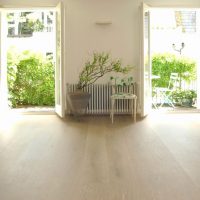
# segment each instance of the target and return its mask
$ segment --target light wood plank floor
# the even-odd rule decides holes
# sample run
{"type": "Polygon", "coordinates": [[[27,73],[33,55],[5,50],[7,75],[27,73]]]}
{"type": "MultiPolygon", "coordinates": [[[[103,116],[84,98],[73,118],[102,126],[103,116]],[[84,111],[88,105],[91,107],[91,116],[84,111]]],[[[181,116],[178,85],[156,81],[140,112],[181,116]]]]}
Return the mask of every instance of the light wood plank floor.
{"type": "Polygon", "coordinates": [[[113,126],[108,116],[96,117],[86,117],[80,121],[69,118],[62,120],[54,115],[7,115],[0,119],[0,200],[200,200],[200,114],[154,114],[134,124],[129,116],[121,117],[116,117],[113,126]]]}

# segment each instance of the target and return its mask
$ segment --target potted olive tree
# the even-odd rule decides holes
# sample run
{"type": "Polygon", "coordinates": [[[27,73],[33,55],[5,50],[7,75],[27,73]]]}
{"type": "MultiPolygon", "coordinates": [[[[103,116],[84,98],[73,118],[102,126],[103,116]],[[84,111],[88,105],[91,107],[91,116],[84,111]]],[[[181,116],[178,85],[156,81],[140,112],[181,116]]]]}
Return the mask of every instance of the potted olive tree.
{"type": "Polygon", "coordinates": [[[103,53],[94,53],[91,60],[87,61],[80,74],[79,75],[79,80],[78,82],[76,91],[74,92],[67,93],[67,102],[70,108],[71,112],[75,115],[79,115],[84,113],[88,105],[91,94],[88,94],[90,93],[84,91],[84,88],[90,85],[95,83],[98,79],[102,77],[106,74],[112,72],[122,73],[126,73],[130,71],[133,67],[129,66],[122,67],[122,63],[121,63],[120,59],[111,59],[111,57],[109,53],[101,52],[103,53]]]}

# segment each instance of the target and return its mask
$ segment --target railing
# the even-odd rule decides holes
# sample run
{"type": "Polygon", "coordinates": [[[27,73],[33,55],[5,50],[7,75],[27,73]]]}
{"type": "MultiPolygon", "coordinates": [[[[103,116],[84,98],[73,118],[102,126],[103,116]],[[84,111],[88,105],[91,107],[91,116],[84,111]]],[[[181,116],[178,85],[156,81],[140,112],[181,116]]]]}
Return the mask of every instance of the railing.
{"type": "Polygon", "coordinates": [[[182,81],[182,90],[193,90],[197,91],[197,80],[194,80],[189,83],[185,82],[187,81],[182,81]]]}

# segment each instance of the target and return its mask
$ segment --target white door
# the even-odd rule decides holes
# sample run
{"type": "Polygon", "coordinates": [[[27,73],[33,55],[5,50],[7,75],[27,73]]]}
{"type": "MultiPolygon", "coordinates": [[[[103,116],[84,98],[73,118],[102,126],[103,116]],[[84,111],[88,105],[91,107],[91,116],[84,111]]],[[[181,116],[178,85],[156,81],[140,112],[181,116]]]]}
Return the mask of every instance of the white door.
{"type": "Polygon", "coordinates": [[[0,112],[4,111],[8,109],[8,97],[7,80],[7,48],[6,44],[7,36],[7,25],[6,14],[4,10],[2,10],[4,9],[0,10],[0,112]]]}
{"type": "Polygon", "coordinates": [[[145,4],[142,4],[142,41],[141,48],[142,46],[141,57],[141,116],[143,117],[147,115],[148,115],[151,110],[152,101],[152,97],[151,76],[151,64],[150,45],[150,11],[149,7],[145,4]]]}
{"type": "Polygon", "coordinates": [[[59,3],[56,8],[56,49],[55,76],[55,110],[58,115],[63,118],[65,116],[65,112],[64,93],[64,61],[63,50],[64,50],[63,46],[64,40],[63,41],[64,35],[64,31],[63,14],[64,16],[63,9],[63,5],[60,3],[59,3]]]}
{"type": "Polygon", "coordinates": [[[197,62],[197,109],[200,110],[200,58],[197,62]]]}

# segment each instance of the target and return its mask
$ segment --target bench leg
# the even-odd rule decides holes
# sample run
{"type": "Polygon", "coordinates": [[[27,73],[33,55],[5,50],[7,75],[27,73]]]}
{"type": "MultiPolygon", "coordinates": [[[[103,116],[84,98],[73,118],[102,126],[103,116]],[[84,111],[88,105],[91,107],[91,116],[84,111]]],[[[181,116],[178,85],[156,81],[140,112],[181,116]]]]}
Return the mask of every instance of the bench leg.
{"type": "Polygon", "coordinates": [[[137,106],[137,99],[136,98],[132,101],[134,101],[134,122],[136,122],[136,116],[137,110],[136,112],[137,106]]]}
{"type": "Polygon", "coordinates": [[[110,115],[112,123],[114,122],[114,110],[115,100],[113,98],[111,101],[111,114],[110,115]]]}

